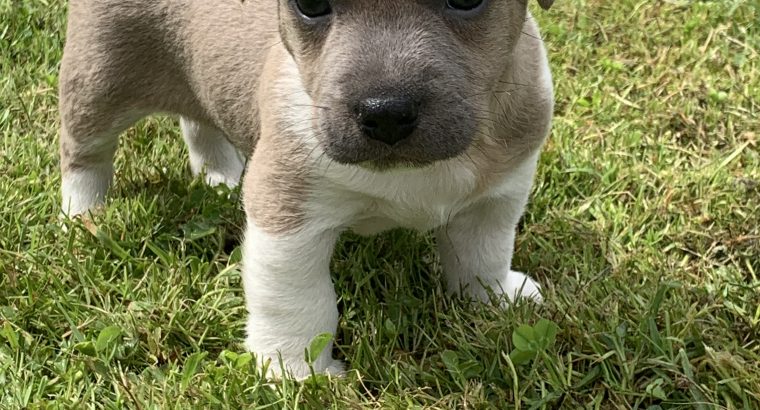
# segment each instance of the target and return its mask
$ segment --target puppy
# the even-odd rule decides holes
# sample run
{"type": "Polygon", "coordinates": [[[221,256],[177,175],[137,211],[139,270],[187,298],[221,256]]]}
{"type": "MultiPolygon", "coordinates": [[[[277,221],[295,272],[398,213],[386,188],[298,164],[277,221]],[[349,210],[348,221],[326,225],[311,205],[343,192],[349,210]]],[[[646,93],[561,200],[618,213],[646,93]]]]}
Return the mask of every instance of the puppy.
{"type": "MultiPolygon", "coordinates": [[[[243,281],[248,312],[246,346],[277,375],[280,359],[288,373],[300,379],[310,374],[303,352],[315,335],[335,332],[339,318],[328,266],[337,237],[345,229],[368,235],[396,227],[435,231],[448,291],[487,301],[489,289],[510,299],[518,297],[540,298],[538,285],[524,274],[511,270],[516,225],[526,205],[541,147],[549,131],[553,106],[551,77],[539,31],[527,8],[527,0],[224,0],[79,0],[70,2],[68,33],[60,75],[62,208],[70,216],[84,214],[101,206],[112,177],[118,134],[143,116],[156,112],[178,114],[193,173],[204,175],[207,183],[236,186],[248,162],[242,189],[247,222],[244,244],[243,281]]],[[[313,365],[317,372],[341,373],[344,365],[332,358],[329,345],[313,365]]],[[[551,6],[552,0],[538,0],[543,9],[551,6]]]]}

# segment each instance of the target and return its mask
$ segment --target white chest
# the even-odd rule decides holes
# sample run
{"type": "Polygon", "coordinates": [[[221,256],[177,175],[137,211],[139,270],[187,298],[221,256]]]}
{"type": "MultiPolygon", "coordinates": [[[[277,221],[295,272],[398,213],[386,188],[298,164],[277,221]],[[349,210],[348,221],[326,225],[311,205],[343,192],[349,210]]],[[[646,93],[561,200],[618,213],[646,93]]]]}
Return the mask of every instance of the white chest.
{"type": "Polygon", "coordinates": [[[444,162],[420,169],[402,169],[378,172],[357,167],[337,166],[333,165],[325,171],[329,188],[323,191],[330,208],[344,220],[349,220],[348,227],[360,234],[372,234],[385,230],[398,227],[426,230],[445,224],[447,220],[470,204],[475,200],[476,177],[469,168],[460,162],[454,160],[444,162]]]}
{"type": "Polygon", "coordinates": [[[460,158],[439,162],[424,168],[414,168],[396,169],[379,172],[356,166],[349,166],[333,163],[325,164],[315,163],[316,174],[320,176],[318,186],[314,186],[314,196],[310,212],[320,220],[331,226],[349,228],[360,234],[372,234],[398,227],[410,228],[425,231],[444,225],[458,214],[476,202],[489,197],[513,198],[524,204],[530,191],[538,157],[538,152],[513,165],[508,172],[489,178],[490,184],[486,186],[479,186],[483,176],[476,174],[475,167],[460,158]]]}

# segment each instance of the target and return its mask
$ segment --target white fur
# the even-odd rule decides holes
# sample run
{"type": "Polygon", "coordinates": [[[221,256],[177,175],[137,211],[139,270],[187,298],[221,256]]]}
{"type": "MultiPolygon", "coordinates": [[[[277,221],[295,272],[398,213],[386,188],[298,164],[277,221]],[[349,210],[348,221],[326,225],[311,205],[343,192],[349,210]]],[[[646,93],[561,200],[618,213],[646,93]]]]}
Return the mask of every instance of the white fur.
{"type": "Polygon", "coordinates": [[[67,215],[73,216],[85,214],[103,204],[106,193],[110,185],[113,173],[113,166],[112,162],[108,161],[97,165],[93,165],[85,169],[70,170],[64,173],[62,177],[62,211],[67,215]]]}
{"type": "MultiPolygon", "coordinates": [[[[269,370],[271,375],[279,376],[281,372],[280,358],[287,372],[300,380],[311,374],[303,353],[314,337],[322,333],[335,334],[338,321],[337,301],[328,266],[338,232],[307,227],[294,235],[275,237],[258,228],[254,220],[249,220],[245,237],[244,252],[245,263],[242,275],[248,312],[246,348],[257,355],[260,366],[270,359],[269,370]]],[[[344,364],[331,358],[331,342],[314,364],[316,372],[341,373],[344,364]]]]}
{"type": "MultiPolygon", "coordinates": [[[[439,251],[449,293],[463,292],[467,295],[482,301],[488,301],[488,287],[497,295],[504,294],[512,301],[521,296],[540,301],[541,297],[538,284],[522,273],[511,270],[511,260],[514,249],[515,229],[524,208],[527,198],[527,191],[518,195],[488,198],[480,201],[454,217],[445,225],[439,228],[436,233],[439,251]]],[[[523,181],[517,180],[515,188],[519,189],[523,181]]]]}
{"type": "Polygon", "coordinates": [[[213,126],[207,125],[182,117],[180,121],[183,137],[188,147],[191,170],[195,176],[204,174],[206,182],[213,187],[222,184],[232,188],[238,185],[245,166],[244,158],[228,140],[222,131],[213,126]]]}
{"type": "Polygon", "coordinates": [[[446,161],[421,169],[402,169],[376,172],[355,166],[348,166],[337,164],[327,164],[325,171],[324,187],[316,188],[318,199],[314,204],[314,212],[327,213],[341,203],[350,205],[346,210],[335,216],[358,232],[372,233],[400,226],[420,230],[428,230],[440,225],[469,204],[476,181],[471,171],[456,161],[446,161]]]}

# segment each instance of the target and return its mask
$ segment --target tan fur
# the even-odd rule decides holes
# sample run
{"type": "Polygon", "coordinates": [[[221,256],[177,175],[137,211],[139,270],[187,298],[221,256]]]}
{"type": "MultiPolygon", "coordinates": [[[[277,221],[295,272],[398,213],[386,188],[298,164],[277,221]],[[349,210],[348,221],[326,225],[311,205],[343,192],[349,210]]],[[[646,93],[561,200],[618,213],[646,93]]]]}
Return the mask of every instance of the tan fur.
{"type": "Polygon", "coordinates": [[[485,129],[467,152],[465,161],[471,162],[478,177],[478,193],[483,191],[502,176],[510,171],[513,166],[540,148],[549,130],[554,102],[552,94],[535,94],[536,85],[548,80],[540,78],[542,59],[542,55],[532,52],[540,41],[540,34],[533,18],[529,16],[522,30],[523,36],[517,44],[514,54],[521,57],[520,64],[513,65],[506,70],[495,88],[490,106],[490,111],[504,113],[494,127],[485,129]]]}
{"type": "Polygon", "coordinates": [[[153,1],[131,0],[120,1],[74,0],[69,5],[69,23],[60,76],[60,107],[63,126],[61,145],[63,168],[91,160],[87,154],[100,155],[103,150],[98,140],[107,139],[115,150],[115,138],[103,138],[104,134],[115,135],[144,115],[156,112],[173,113],[218,126],[239,149],[252,153],[259,127],[256,99],[258,79],[267,49],[278,42],[276,9],[272,1],[242,3],[236,0],[204,1],[158,0],[153,1]]]}
{"type": "Polygon", "coordinates": [[[305,110],[305,120],[299,120],[300,125],[290,123],[286,115],[291,107],[298,104],[299,95],[290,91],[290,87],[281,86],[283,81],[297,80],[299,76],[297,71],[287,68],[288,55],[282,48],[272,48],[261,76],[262,89],[259,97],[261,109],[262,134],[250,163],[246,181],[243,188],[245,208],[250,218],[261,222],[262,229],[271,234],[281,234],[294,231],[300,228],[304,222],[305,214],[302,207],[307,191],[310,170],[307,161],[308,151],[293,134],[300,128],[311,126],[309,110],[305,110]]]}

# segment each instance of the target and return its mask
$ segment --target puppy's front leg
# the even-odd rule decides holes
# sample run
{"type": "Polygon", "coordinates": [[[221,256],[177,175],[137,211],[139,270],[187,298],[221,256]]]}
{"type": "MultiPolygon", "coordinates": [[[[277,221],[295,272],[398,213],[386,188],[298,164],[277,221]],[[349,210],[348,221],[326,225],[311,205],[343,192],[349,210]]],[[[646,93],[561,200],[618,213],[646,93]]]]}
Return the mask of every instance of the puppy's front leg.
{"type": "Polygon", "coordinates": [[[437,232],[437,241],[449,292],[453,294],[462,293],[482,301],[488,301],[488,293],[486,288],[491,288],[497,295],[504,293],[511,301],[521,296],[540,301],[541,297],[538,284],[525,274],[511,270],[511,260],[513,252],[516,226],[525,206],[525,199],[499,198],[497,199],[485,199],[452,218],[447,225],[440,228],[437,232]]]}
{"type": "MultiPolygon", "coordinates": [[[[254,219],[249,218],[245,240],[243,280],[248,314],[246,348],[257,355],[260,365],[270,358],[270,375],[281,376],[280,356],[287,372],[299,380],[310,376],[310,370],[304,358],[305,350],[316,335],[327,333],[335,334],[338,321],[336,298],[329,271],[329,263],[338,234],[336,231],[321,231],[304,227],[296,232],[279,235],[270,233],[258,226],[254,219]]],[[[322,353],[313,365],[316,372],[340,373],[343,369],[342,363],[331,358],[331,343],[322,353]]]]}

